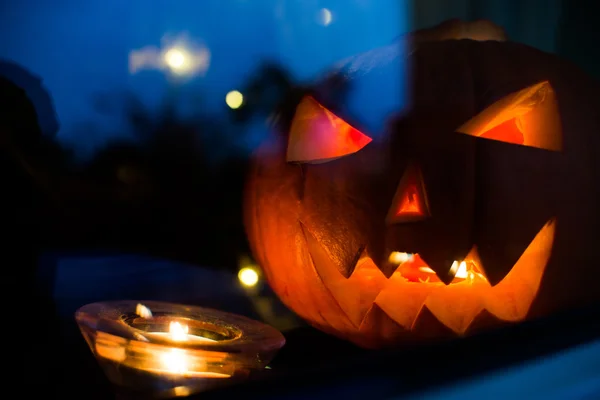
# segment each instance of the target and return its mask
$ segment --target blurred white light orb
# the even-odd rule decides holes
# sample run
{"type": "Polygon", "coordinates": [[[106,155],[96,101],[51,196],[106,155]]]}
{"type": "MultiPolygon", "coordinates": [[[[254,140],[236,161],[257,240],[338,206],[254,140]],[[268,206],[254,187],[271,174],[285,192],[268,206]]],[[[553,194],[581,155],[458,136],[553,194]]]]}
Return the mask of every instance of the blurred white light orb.
{"type": "Polygon", "coordinates": [[[189,40],[184,33],[175,38],[163,37],[161,47],[148,46],[138,49],[131,50],[129,54],[129,73],[134,74],[142,70],[150,69],[165,70],[179,78],[187,77],[189,78],[205,75],[210,65],[211,55],[210,50],[202,44],[189,40]]]}
{"type": "Polygon", "coordinates": [[[177,48],[170,48],[165,54],[165,61],[170,68],[174,70],[178,70],[184,67],[186,62],[186,56],[185,52],[181,49],[177,48]]]}
{"type": "Polygon", "coordinates": [[[250,267],[245,267],[240,269],[238,273],[238,279],[244,286],[249,287],[255,287],[259,280],[259,276],[257,272],[254,268],[250,267]]]}
{"type": "Polygon", "coordinates": [[[228,92],[225,99],[227,105],[232,109],[236,109],[240,107],[243,103],[244,99],[243,95],[239,91],[235,90],[228,92]]]}

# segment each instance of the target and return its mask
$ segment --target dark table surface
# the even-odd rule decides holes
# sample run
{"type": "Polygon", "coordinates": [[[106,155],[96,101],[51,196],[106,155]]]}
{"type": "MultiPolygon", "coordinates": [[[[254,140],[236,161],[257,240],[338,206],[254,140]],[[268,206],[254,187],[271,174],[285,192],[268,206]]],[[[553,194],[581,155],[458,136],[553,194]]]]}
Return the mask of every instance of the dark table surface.
{"type": "MultiPolygon", "coordinates": [[[[320,398],[342,396],[346,399],[360,398],[453,399],[511,398],[516,399],[600,399],[600,308],[592,307],[554,316],[544,320],[534,321],[463,339],[380,352],[366,351],[323,334],[292,319],[285,319],[286,345],[272,362],[272,369],[255,374],[247,381],[192,396],[199,399],[248,398],[320,398]]],[[[44,299],[38,306],[39,315],[47,315],[45,332],[55,332],[40,337],[20,355],[21,363],[15,374],[22,394],[34,393],[39,398],[70,398],[103,399],[123,398],[123,392],[112,387],[102,373],[76,326],[72,313],[80,306],[95,301],[128,298],[166,300],[213,307],[259,319],[272,318],[257,308],[256,297],[240,289],[232,274],[134,256],[112,255],[88,255],[75,257],[55,256],[52,291],[53,304],[44,299]]],[[[287,314],[275,300],[271,300],[276,314],[287,314]]],[[[269,290],[263,289],[261,297],[270,298],[269,290]]]]}

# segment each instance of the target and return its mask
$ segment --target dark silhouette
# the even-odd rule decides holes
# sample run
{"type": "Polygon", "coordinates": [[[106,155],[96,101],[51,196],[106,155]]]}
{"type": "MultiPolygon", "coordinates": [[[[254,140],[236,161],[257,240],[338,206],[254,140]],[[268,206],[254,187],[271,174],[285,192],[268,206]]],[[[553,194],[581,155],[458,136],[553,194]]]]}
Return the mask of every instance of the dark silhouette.
{"type": "Polygon", "coordinates": [[[129,122],[138,140],[134,143],[118,142],[111,143],[99,152],[81,171],[81,177],[87,182],[101,186],[119,194],[116,206],[102,221],[111,221],[104,232],[100,230],[86,231],[90,236],[84,240],[90,243],[95,242],[102,247],[118,248],[181,260],[204,266],[235,268],[240,254],[248,252],[242,225],[241,204],[245,165],[245,159],[235,152],[227,158],[215,162],[209,158],[212,152],[222,150],[229,145],[223,142],[220,123],[207,119],[187,121],[179,119],[171,113],[171,104],[167,103],[157,114],[143,109],[133,98],[128,103],[129,122]]]}
{"type": "MultiPolygon", "coordinates": [[[[37,77],[13,63],[0,61],[0,177],[3,189],[0,198],[0,218],[2,222],[3,238],[0,248],[3,254],[4,266],[3,270],[4,284],[11,289],[12,296],[16,296],[6,311],[13,325],[26,327],[19,336],[23,343],[28,343],[22,349],[21,359],[30,360],[35,358],[54,359],[58,356],[53,352],[60,340],[51,289],[52,276],[47,280],[47,284],[37,285],[36,273],[44,239],[42,228],[45,224],[44,211],[49,203],[46,189],[49,183],[47,178],[53,168],[62,164],[67,158],[51,137],[56,132],[43,132],[38,121],[45,118],[46,127],[57,127],[53,106],[48,93],[44,91],[37,77]],[[38,328],[43,326],[46,334],[42,335],[30,328],[34,319],[38,328]],[[42,164],[49,166],[45,169],[37,168],[42,164]]],[[[43,386],[52,383],[55,375],[50,371],[32,384],[43,386]]]]}
{"type": "Polygon", "coordinates": [[[592,0],[583,0],[574,5],[573,2],[565,1],[561,1],[561,17],[559,22],[556,40],[557,44],[557,53],[576,64],[596,78],[600,78],[600,54],[594,50],[597,43],[600,38],[600,30],[597,29],[597,22],[596,17],[600,9],[600,4],[592,0]]]}
{"type": "MultiPolygon", "coordinates": [[[[59,130],[59,124],[52,99],[48,91],[44,86],[42,81],[39,77],[17,64],[8,60],[0,59],[0,77],[10,82],[17,88],[23,92],[29,101],[29,106],[19,102],[23,109],[32,108],[36,115],[35,120],[41,133],[50,137],[54,137],[59,130]]],[[[13,110],[18,110],[17,104],[13,104],[13,110]]],[[[3,101],[6,101],[7,97],[3,97],[3,101]]],[[[2,107],[5,113],[7,108],[2,107]]]]}
{"type": "Polygon", "coordinates": [[[3,225],[7,231],[12,233],[10,243],[5,243],[5,251],[15,251],[22,254],[14,254],[23,262],[23,258],[32,255],[26,267],[14,268],[21,283],[30,282],[31,275],[35,270],[35,260],[42,241],[41,228],[44,224],[42,214],[48,203],[48,190],[52,185],[52,178],[68,164],[69,154],[58,145],[54,139],[58,125],[51,97],[41,84],[41,80],[25,69],[11,62],[1,60],[0,65],[0,151],[2,180],[5,189],[2,198],[3,225]],[[44,120],[44,126],[49,129],[44,132],[39,121],[44,120]]]}
{"type": "Polygon", "coordinates": [[[109,143],[88,164],[76,166],[68,155],[53,139],[42,134],[33,104],[22,89],[11,81],[3,81],[11,90],[3,90],[3,129],[7,132],[4,153],[15,176],[20,176],[20,184],[10,184],[20,194],[11,207],[32,203],[27,214],[36,238],[26,238],[40,255],[43,251],[104,250],[143,253],[215,268],[237,269],[239,256],[249,253],[242,222],[242,206],[245,172],[251,150],[243,140],[244,123],[254,118],[268,118],[271,110],[300,96],[284,71],[270,64],[257,73],[248,85],[246,108],[234,124],[198,114],[188,120],[177,117],[173,103],[178,99],[168,95],[159,113],[145,109],[140,101],[131,95],[127,97],[125,111],[136,140],[109,143]]]}

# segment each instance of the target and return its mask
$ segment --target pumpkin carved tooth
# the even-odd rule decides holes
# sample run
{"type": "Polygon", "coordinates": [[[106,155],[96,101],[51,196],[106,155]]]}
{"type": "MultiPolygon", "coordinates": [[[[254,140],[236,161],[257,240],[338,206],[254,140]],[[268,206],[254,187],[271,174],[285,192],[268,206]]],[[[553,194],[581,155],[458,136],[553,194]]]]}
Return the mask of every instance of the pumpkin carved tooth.
{"type": "Polygon", "coordinates": [[[555,235],[556,222],[552,219],[542,228],[524,252],[506,277],[488,292],[484,300],[486,309],[499,319],[507,321],[519,321],[525,318],[541,284],[545,269],[550,257],[555,235]]]}
{"type": "Polygon", "coordinates": [[[385,286],[374,301],[388,316],[406,330],[411,330],[417,320],[426,300],[430,293],[434,288],[436,284],[422,284],[408,281],[398,270],[389,279],[385,286]],[[402,304],[402,307],[398,307],[397,304],[402,304]]]}
{"type": "Polygon", "coordinates": [[[310,253],[316,273],[355,327],[359,327],[367,312],[372,306],[374,301],[386,282],[386,278],[369,257],[364,257],[359,260],[353,272],[349,278],[345,278],[335,266],[323,248],[305,226],[301,225],[306,239],[306,243],[310,253]]]}
{"type": "Polygon", "coordinates": [[[464,334],[477,316],[484,308],[484,300],[485,292],[491,287],[480,267],[481,266],[476,247],[473,247],[463,262],[455,262],[456,266],[456,271],[454,275],[454,282],[446,286],[434,288],[425,301],[425,305],[438,320],[458,334],[464,334]]]}
{"type": "Polygon", "coordinates": [[[469,280],[467,279],[461,282],[452,284],[445,286],[438,286],[433,289],[425,301],[425,305],[439,321],[458,334],[464,334],[475,318],[484,308],[484,302],[483,300],[484,292],[490,288],[489,284],[485,281],[481,280],[469,280]]]}

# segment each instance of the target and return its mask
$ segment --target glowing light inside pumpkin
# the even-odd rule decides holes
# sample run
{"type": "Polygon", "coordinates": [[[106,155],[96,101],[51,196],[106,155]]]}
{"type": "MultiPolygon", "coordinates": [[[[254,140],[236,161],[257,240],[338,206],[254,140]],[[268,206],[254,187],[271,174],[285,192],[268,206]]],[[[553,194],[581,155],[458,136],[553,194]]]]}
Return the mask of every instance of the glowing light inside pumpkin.
{"type": "Polygon", "coordinates": [[[450,271],[448,271],[449,276],[450,275],[455,277],[453,278],[465,279],[469,276],[469,272],[467,270],[467,264],[464,260],[459,263],[458,261],[454,261],[450,267],[450,271]]]}
{"type": "Polygon", "coordinates": [[[464,261],[459,262],[455,260],[451,266],[451,267],[449,271],[449,275],[454,276],[454,278],[465,279],[468,277],[467,263],[464,261]]]}
{"type": "Polygon", "coordinates": [[[544,81],[508,95],[497,101],[457,129],[458,132],[474,136],[513,144],[529,146],[556,151],[562,150],[562,137],[561,124],[555,92],[548,81],[544,81]]]}
{"type": "Polygon", "coordinates": [[[485,132],[480,135],[481,138],[486,138],[500,141],[508,143],[523,145],[524,143],[524,138],[522,130],[519,127],[519,122],[520,120],[517,116],[504,122],[499,125],[492,128],[485,132]]]}
{"type": "Polygon", "coordinates": [[[396,265],[409,261],[412,257],[412,254],[403,252],[393,251],[395,252],[391,252],[388,258],[389,262],[396,265]]]}
{"type": "Polygon", "coordinates": [[[459,264],[458,270],[454,276],[457,278],[466,279],[468,276],[467,266],[465,261],[461,261],[459,264]]]}
{"type": "Polygon", "coordinates": [[[422,202],[419,201],[419,196],[417,187],[415,184],[411,184],[407,189],[402,199],[399,204],[397,214],[395,215],[400,216],[406,214],[411,214],[422,215],[425,213],[422,207],[422,202]]]}
{"type": "MultiPolygon", "coordinates": [[[[409,281],[413,282],[430,283],[441,283],[441,282],[434,270],[427,266],[425,262],[416,254],[395,251],[390,253],[388,260],[391,264],[398,265],[396,272],[409,281]]],[[[476,277],[480,278],[485,281],[488,279],[482,274],[480,269],[473,260],[467,260],[460,261],[454,260],[448,273],[454,277],[452,283],[457,283],[466,280],[472,281],[476,277]]]]}
{"type": "Polygon", "coordinates": [[[425,187],[419,167],[411,163],[406,169],[399,183],[386,219],[386,224],[392,224],[419,220],[429,216],[428,203],[425,191],[425,187]]]}

